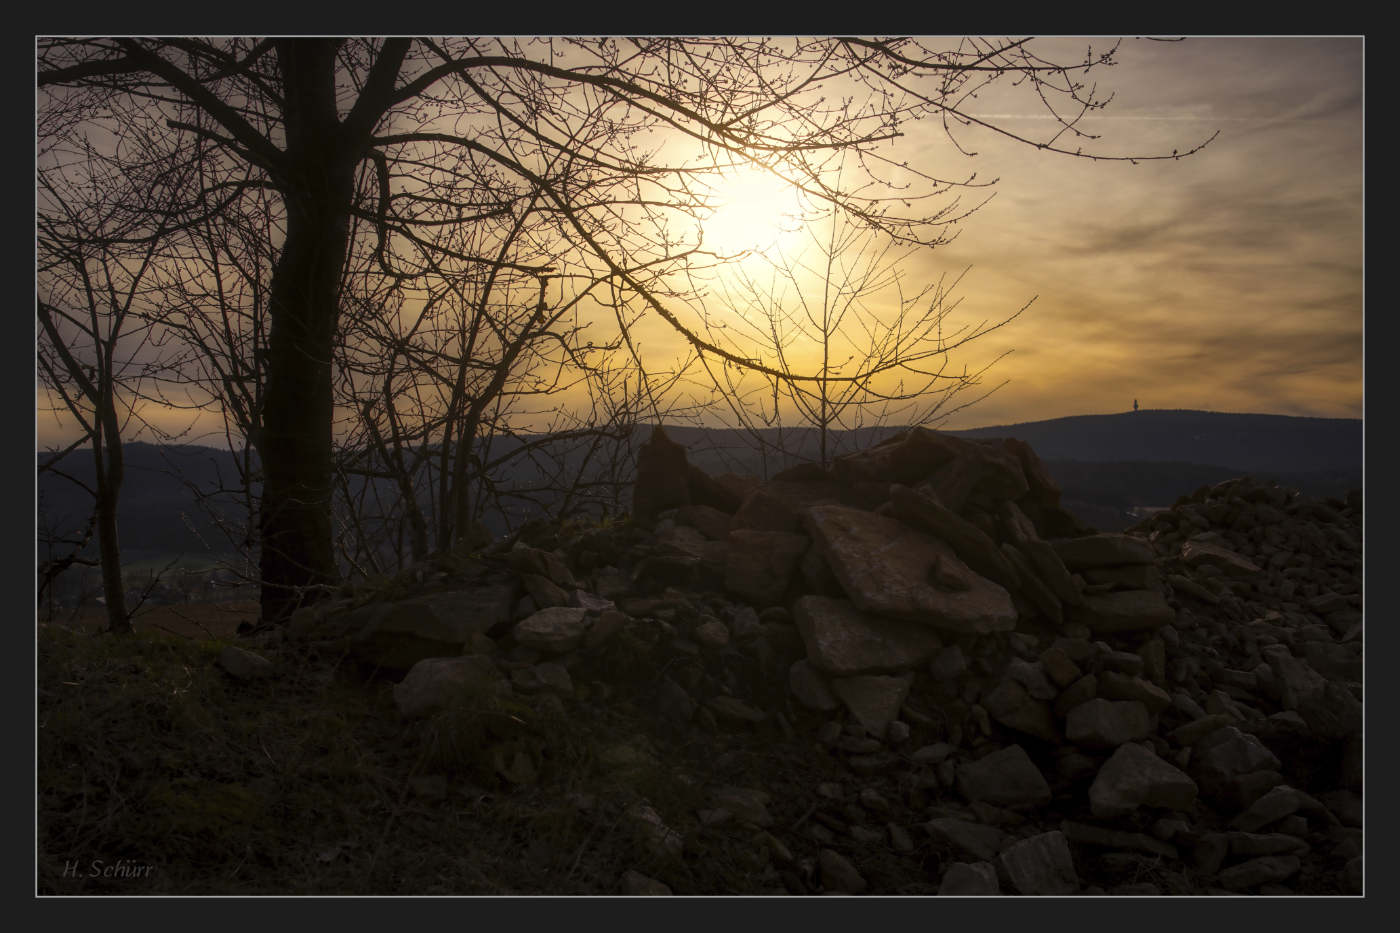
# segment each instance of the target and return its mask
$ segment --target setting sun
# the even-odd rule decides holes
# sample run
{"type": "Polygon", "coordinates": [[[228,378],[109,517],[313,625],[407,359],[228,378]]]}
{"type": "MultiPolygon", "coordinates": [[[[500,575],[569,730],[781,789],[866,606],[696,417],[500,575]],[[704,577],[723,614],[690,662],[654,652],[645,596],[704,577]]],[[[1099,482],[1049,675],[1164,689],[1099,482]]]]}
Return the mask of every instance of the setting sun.
{"type": "Polygon", "coordinates": [[[804,200],[800,191],[780,178],[758,169],[742,168],[719,175],[711,190],[715,211],[701,221],[704,248],[726,255],[749,251],[761,251],[771,246],[780,236],[798,229],[804,214],[804,200]]]}

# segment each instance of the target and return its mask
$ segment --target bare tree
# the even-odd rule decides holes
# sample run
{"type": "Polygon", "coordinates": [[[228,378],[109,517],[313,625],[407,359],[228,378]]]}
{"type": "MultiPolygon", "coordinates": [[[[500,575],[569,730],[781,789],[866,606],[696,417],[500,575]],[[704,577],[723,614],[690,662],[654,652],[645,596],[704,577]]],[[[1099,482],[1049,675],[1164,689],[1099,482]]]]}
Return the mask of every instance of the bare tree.
{"type": "Polygon", "coordinates": [[[907,269],[920,252],[828,211],[821,217],[809,218],[795,245],[780,243],[726,270],[713,284],[707,333],[714,341],[726,340],[744,355],[775,361],[779,376],[728,365],[705,365],[704,379],[720,393],[711,392],[710,411],[732,426],[742,428],[761,451],[770,448],[784,460],[802,456],[784,443],[783,428],[794,425],[816,430],[815,462],[826,468],[835,454],[837,432],[854,432],[863,444],[870,428],[938,424],[1001,387],[981,388],[986,374],[1005,353],[974,370],[953,361],[969,344],[1015,320],[1035,299],[996,320],[964,321],[959,315],[962,299],[954,295],[968,270],[911,288],[907,269]],[[814,380],[794,380],[780,374],[813,372],[814,380]]]}
{"type": "Polygon", "coordinates": [[[37,59],[42,131],[83,136],[93,114],[159,114],[170,133],[130,159],[186,164],[197,155],[231,203],[253,191],[274,193],[276,259],[270,276],[262,426],[261,568],[263,619],[274,622],[336,580],[332,527],[334,367],[347,276],[372,257],[385,278],[415,276],[444,259],[542,277],[583,269],[620,289],[627,304],[665,320],[699,354],[792,381],[821,380],[811,373],[787,373],[708,341],[667,286],[694,258],[695,222],[704,203],[695,179],[732,163],[754,162],[799,184],[810,195],[905,243],[938,243],[963,212],[956,200],[930,201],[974,184],[972,177],[954,182],[898,164],[881,151],[910,120],[939,119],[950,132],[974,124],[1044,150],[1094,158],[1116,157],[1083,151],[1082,117],[1103,105],[1082,75],[1114,61],[1112,49],[1067,65],[1039,58],[1029,40],[961,40],[938,46],[913,39],[281,39],[94,39],[41,39],[37,59]],[[423,233],[515,214],[537,196],[554,218],[561,238],[546,260],[524,263],[456,250],[423,233]],[[1055,118],[1045,138],[1022,137],[976,114],[971,103],[978,89],[999,81],[1020,82],[1055,118]],[[877,188],[835,186],[825,158],[834,153],[858,153],[877,188]],[[919,190],[891,190],[886,173],[898,168],[919,190]]]}
{"type": "MultiPolygon", "coordinates": [[[[165,363],[153,345],[151,328],[136,311],[145,302],[148,281],[166,232],[158,207],[173,203],[184,177],[155,169],[142,175],[114,173],[110,162],[89,151],[72,161],[54,164],[39,173],[37,343],[37,365],[45,387],[55,393],[83,434],[78,443],[89,442],[94,460],[93,521],[97,535],[109,631],[129,634],[131,626],[122,574],[117,509],[124,477],[123,438],[133,420],[141,422],[137,409],[145,392],[143,384],[156,381],[165,363]],[[152,213],[130,211],[133,201],[157,208],[152,213]],[[82,185],[67,183],[76,176],[82,185]]],[[[53,573],[79,560],[81,548],[48,569],[53,573]]],[[[41,467],[56,470],[57,456],[41,467]]]]}

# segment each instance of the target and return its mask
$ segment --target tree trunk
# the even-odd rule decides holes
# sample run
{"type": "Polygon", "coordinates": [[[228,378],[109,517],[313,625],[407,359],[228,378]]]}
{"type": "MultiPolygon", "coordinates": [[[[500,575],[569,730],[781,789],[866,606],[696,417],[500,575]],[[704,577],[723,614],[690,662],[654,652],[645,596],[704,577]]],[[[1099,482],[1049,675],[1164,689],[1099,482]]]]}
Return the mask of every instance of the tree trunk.
{"type": "MultiPolygon", "coordinates": [[[[117,503],[124,476],[124,466],[119,436],[115,433],[108,434],[100,427],[94,432],[93,447],[95,462],[96,496],[95,507],[101,572],[108,619],[108,631],[115,634],[130,634],[132,630],[125,603],[124,583],[122,575],[118,534],[117,503]]],[[[116,420],[105,411],[96,413],[99,424],[106,426],[116,420]]],[[[103,402],[110,404],[110,399],[104,397],[103,402]]]]}
{"type": "Polygon", "coordinates": [[[301,39],[278,43],[285,88],[286,172],[278,181],[286,204],[287,231],[270,287],[270,325],[262,448],[264,483],[260,517],[261,542],[262,622],[283,623],[298,606],[323,596],[338,579],[332,536],[332,359],[339,306],[340,283],[348,242],[355,158],[342,146],[335,101],[334,58],[337,41],[301,39]]]}

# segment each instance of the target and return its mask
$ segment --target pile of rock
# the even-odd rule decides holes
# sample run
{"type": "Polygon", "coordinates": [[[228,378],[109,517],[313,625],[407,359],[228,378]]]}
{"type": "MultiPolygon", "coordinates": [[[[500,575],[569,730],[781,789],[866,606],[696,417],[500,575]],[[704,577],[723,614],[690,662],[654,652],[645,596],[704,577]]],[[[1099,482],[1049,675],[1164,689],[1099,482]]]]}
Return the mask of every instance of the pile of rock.
{"type": "MultiPolygon", "coordinates": [[[[951,894],[1360,893],[1361,651],[1360,501],[1317,503],[1277,487],[1240,480],[1201,490],[1126,534],[1094,534],[1059,505],[1059,492],[1030,447],[1016,440],[966,440],[915,428],[822,469],[808,464],[773,477],[707,476],[659,428],[641,453],[633,527],[595,529],[421,575],[428,591],[398,599],[320,604],[292,619],[289,637],[347,651],[367,665],[405,674],[394,694],[404,716],[426,715],[466,689],[544,697],[558,709],[609,694],[606,682],[582,678],[624,633],[663,646],[675,664],[651,673],[651,706],[668,728],[777,729],[790,741],[814,741],[851,779],[814,785],[803,819],[782,838],[764,807],[764,788],[714,788],[718,804],[697,814],[660,814],[641,800],[636,821],[660,850],[682,858],[685,823],[730,819],[758,831],[784,891],[880,891],[880,878],[865,878],[861,856],[873,847],[910,856],[933,847],[938,868],[916,892],[951,894]]],[[[502,778],[528,781],[530,764],[504,755],[502,778]]]]}

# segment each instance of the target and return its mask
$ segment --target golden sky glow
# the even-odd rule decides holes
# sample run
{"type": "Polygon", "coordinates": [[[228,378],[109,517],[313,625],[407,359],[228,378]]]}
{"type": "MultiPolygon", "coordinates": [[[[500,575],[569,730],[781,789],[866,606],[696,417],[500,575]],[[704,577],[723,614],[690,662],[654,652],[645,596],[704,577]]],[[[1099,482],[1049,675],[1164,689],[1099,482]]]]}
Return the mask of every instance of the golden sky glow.
{"type": "MultiPolygon", "coordinates": [[[[1363,40],[1243,38],[1124,42],[1117,66],[1094,75],[1115,96],[1107,109],[1087,119],[1085,128],[1103,135],[1096,152],[1154,154],[1188,150],[1219,130],[1211,145],[1186,159],[1138,163],[1097,162],[1036,151],[974,127],[954,127],[955,147],[940,124],[909,125],[895,148],[911,164],[940,177],[998,182],[962,193],[964,209],[994,195],[958,226],[955,241],[902,263],[903,288],[912,292],[971,266],[957,293],[959,323],[1002,320],[1036,297],[1020,319],[964,349],[954,363],[976,369],[1009,350],[985,381],[1008,385],[944,425],[957,428],[1129,410],[1136,398],[1143,408],[1184,408],[1337,417],[1362,416],[1363,250],[1363,40]]],[[[712,191],[719,208],[705,220],[705,247],[723,253],[794,246],[793,218],[811,207],[763,173],[736,169],[712,191]]],[[[971,111],[1013,132],[1041,130],[1045,115],[1022,95],[997,91],[978,101],[971,111]]],[[[682,341],[653,318],[636,335],[659,362],[684,355],[682,341]]],[[[36,427],[41,448],[67,435],[51,415],[41,414],[36,427]]],[[[1063,60],[1077,60],[1090,40],[1065,39],[1063,60]]],[[[211,423],[188,436],[222,444],[211,423]]],[[[189,422],[186,415],[159,418],[166,427],[189,422]]],[[[705,307],[719,311],[718,292],[711,291],[705,307]]],[[[742,269],[756,275],[762,264],[748,259],[742,269]]]]}

